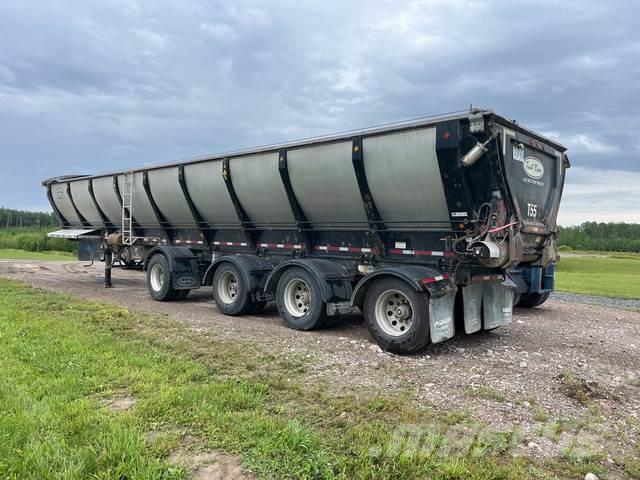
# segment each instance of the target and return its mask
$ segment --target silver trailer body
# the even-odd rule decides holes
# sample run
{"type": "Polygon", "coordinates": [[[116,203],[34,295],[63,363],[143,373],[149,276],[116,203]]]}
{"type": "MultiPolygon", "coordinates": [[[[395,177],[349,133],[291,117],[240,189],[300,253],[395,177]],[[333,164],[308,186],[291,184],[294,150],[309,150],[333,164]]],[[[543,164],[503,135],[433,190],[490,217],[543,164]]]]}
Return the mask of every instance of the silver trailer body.
{"type": "MultiPolygon", "coordinates": [[[[364,168],[373,199],[388,228],[414,231],[440,229],[450,221],[435,148],[435,126],[391,133],[384,132],[363,139],[364,168]]],[[[218,229],[238,229],[240,224],[223,178],[223,157],[188,162],[178,165],[153,167],[114,174],[120,191],[124,190],[125,175],[132,181],[132,215],[149,237],[159,234],[161,226],[145,191],[142,174],[147,171],[150,193],[162,214],[175,229],[195,229],[195,223],[179,183],[179,169],[183,166],[186,185],[193,201],[209,226],[218,229]]],[[[352,144],[350,140],[299,146],[287,150],[288,165],[292,188],[313,230],[349,229],[367,231],[369,226],[352,163],[352,144]]],[[[278,151],[229,157],[230,174],[238,198],[255,227],[285,230],[296,229],[296,224],[278,169],[278,151]]],[[[71,179],[55,182],[52,198],[55,206],[73,228],[102,228],[106,226],[96,209],[96,202],[112,225],[121,225],[122,207],[113,183],[114,173],[92,178],[95,203],[88,193],[88,178],[71,179]],[[84,225],[76,210],[85,220],[84,225]]]]}
{"type": "Polygon", "coordinates": [[[127,266],[138,265],[146,269],[150,294],[157,300],[179,300],[192,289],[211,284],[219,309],[230,315],[248,313],[275,299],[282,318],[293,328],[308,329],[322,324],[324,317],[345,313],[356,307],[363,310],[372,335],[384,349],[404,353],[450,338],[457,329],[469,334],[482,329],[488,330],[511,323],[513,303],[529,307],[543,303],[553,288],[556,222],[568,161],[563,146],[488,110],[472,111],[153,166],[93,175],[59,177],[43,181],[51,204],[61,220],[64,229],[51,235],[68,238],[72,230],[81,241],[80,251],[88,258],[100,254],[106,261],[105,285],[110,285],[111,257],[127,266]]]}

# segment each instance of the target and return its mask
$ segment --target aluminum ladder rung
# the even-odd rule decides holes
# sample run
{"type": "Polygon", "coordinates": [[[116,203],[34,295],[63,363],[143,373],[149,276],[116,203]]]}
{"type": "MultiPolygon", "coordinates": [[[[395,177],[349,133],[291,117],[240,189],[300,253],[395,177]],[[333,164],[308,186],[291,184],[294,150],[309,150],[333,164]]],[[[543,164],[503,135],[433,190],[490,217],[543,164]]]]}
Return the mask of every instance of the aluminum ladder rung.
{"type": "Polygon", "coordinates": [[[135,240],[133,233],[133,187],[134,173],[125,173],[123,180],[122,203],[122,240],[124,245],[131,245],[135,240]]]}

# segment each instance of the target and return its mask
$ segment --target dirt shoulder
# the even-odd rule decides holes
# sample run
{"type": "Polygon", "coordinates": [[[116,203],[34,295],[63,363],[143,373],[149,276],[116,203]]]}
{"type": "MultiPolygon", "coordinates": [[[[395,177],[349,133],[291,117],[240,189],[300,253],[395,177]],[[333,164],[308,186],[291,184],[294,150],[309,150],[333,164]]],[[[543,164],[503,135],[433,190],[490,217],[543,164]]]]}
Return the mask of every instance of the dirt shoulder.
{"type": "Polygon", "coordinates": [[[370,396],[399,392],[407,402],[469,413],[496,429],[517,430],[522,438],[514,454],[551,458],[570,455],[590,457],[610,463],[613,469],[626,458],[638,458],[640,398],[640,313],[599,306],[554,300],[537,309],[515,311],[513,324],[493,332],[457,338],[410,356],[398,356],[384,353],[372,342],[359,316],[352,316],[325,330],[310,332],[298,332],[286,328],[272,309],[260,315],[232,318],[221,315],[213,303],[208,289],[196,291],[185,301],[172,303],[154,302],[148,297],[142,272],[115,270],[113,290],[102,288],[102,272],[99,266],[88,267],[79,262],[0,261],[0,276],[25,281],[37,286],[81,297],[120,304],[131,310],[161,313],[224,338],[254,342],[274,352],[305,359],[307,380],[325,384],[334,391],[370,396]]]}

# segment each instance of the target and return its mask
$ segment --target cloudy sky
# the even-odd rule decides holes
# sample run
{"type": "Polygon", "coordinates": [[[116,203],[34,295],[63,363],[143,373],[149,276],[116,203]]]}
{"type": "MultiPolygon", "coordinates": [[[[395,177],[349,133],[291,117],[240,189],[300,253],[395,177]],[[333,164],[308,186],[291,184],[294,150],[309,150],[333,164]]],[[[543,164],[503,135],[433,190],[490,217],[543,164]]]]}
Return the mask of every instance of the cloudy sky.
{"type": "Polygon", "coordinates": [[[366,1],[138,0],[85,1],[7,0],[0,2],[0,206],[49,210],[40,182],[43,178],[63,174],[89,173],[172,160],[468,108],[469,104],[491,108],[566,144],[573,166],[569,171],[559,223],[567,225],[589,220],[640,221],[640,2],[580,0],[547,1],[370,0],[366,1]]]}

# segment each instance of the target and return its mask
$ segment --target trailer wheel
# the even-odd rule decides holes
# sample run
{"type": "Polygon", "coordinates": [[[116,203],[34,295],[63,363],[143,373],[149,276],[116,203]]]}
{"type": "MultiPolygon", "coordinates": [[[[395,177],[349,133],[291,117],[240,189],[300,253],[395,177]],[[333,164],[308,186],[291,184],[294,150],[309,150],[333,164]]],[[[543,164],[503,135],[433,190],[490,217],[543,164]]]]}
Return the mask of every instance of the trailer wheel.
{"type": "Polygon", "coordinates": [[[546,292],[544,293],[534,293],[522,294],[517,306],[523,308],[533,308],[543,304],[545,302],[546,302],[550,295],[550,292],[546,292]]]}
{"type": "Polygon", "coordinates": [[[240,270],[235,265],[225,262],[216,269],[213,279],[213,293],[214,299],[218,307],[224,314],[232,316],[238,316],[249,312],[253,305],[250,295],[248,286],[240,270]]]}
{"type": "Polygon", "coordinates": [[[429,298],[427,294],[417,291],[407,283],[397,278],[383,278],[374,282],[369,288],[366,293],[363,306],[365,319],[370,333],[374,339],[382,349],[395,353],[409,353],[419,350],[429,343],[429,298]]]}
{"type": "Polygon", "coordinates": [[[147,284],[148,290],[152,298],[157,301],[173,301],[176,297],[177,291],[172,286],[172,275],[170,270],[168,261],[164,255],[159,254],[152,257],[147,268],[147,284]]]}
{"type": "Polygon", "coordinates": [[[518,306],[519,303],[521,299],[521,294],[517,293],[514,295],[513,306],[514,307],[518,306]]]}
{"type": "Polygon", "coordinates": [[[290,268],[283,274],[278,283],[276,295],[276,301],[278,310],[285,323],[291,328],[299,330],[308,330],[322,326],[326,317],[326,306],[321,297],[320,287],[314,277],[302,268],[290,268]]]}

